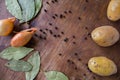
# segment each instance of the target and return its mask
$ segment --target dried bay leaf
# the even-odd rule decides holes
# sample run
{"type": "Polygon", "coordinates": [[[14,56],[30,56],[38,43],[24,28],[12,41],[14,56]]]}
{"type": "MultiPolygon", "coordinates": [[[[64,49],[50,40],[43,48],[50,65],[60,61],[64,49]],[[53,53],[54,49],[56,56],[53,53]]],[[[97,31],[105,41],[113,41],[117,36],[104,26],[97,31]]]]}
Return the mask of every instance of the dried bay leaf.
{"type": "Polygon", "coordinates": [[[32,51],[33,51],[33,48],[19,47],[9,47],[5,49],[0,53],[0,57],[4,59],[10,60],[13,59],[18,60],[23,58],[27,55],[32,51]]]}
{"type": "Polygon", "coordinates": [[[19,19],[22,19],[22,12],[17,0],[5,0],[6,6],[9,12],[14,16],[19,19]]]}
{"type": "Polygon", "coordinates": [[[25,72],[26,80],[33,80],[37,75],[39,71],[40,67],[40,56],[38,51],[37,51],[33,53],[33,56],[32,54],[28,60],[27,60],[33,67],[31,71],[27,72],[25,72]]]}
{"type": "Polygon", "coordinates": [[[67,76],[61,72],[55,71],[48,71],[50,72],[45,72],[45,77],[46,75],[47,80],[69,80],[67,76]]]}
{"type": "Polygon", "coordinates": [[[29,21],[37,15],[40,10],[42,6],[42,0],[5,0],[6,6],[9,12],[18,19],[20,20],[20,23],[27,22],[29,21]]]}
{"type": "Polygon", "coordinates": [[[23,14],[21,22],[26,22],[30,20],[34,17],[35,11],[35,4],[34,0],[18,0],[18,4],[19,3],[22,10],[22,16],[23,14]]]}
{"type": "Polygon", "coordinates": [[[5,66],[14,71],[21,71],[26,72],[31,70],[33,66],[29,63],[21,60],[10,60],[12,61],[8,61],[5,65],[5,66]]]}
{"type": "Polygon", "coordinates": [[[35,2],[35,15],[33,16],[36,16],[40,10],[42,6],[42,0],[34,0],[35,2]]]}

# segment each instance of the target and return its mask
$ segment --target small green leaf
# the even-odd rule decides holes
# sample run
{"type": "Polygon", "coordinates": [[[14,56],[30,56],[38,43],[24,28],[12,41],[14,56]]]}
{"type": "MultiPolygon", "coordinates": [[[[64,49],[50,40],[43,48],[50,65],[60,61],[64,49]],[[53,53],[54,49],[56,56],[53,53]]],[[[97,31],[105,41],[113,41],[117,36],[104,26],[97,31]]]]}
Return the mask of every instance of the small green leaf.
{"type": "Polygon", "coordinates": [[[45,77],[46,75],[47,80],[69,80],[67,76],[61,72],[55,71],[48,71],[50,72],[45,72],[45,77]]]}
{"type": "Polygon", "coordinates": [[[26,72],[31,70],[33,66],[29,63],[21,60],[12,60],[10,61],[5,64],[5,66],[14,71],[21,71],[26,72]]]}
{"type": "Polygon", "coordinates": [[[24,22],[22,21],[26,22],[30,20],[34,17],[35,11],[35,4],[34,0],[18,0],[18,4],[19,3],[22,10],[22,16],[23,14],[22,18],[23,17],[21,22],[24,22]]]}
{"type": "Polygon", "coordinates": [[[40,10],[42,6],[42,0],[34,0],[35,2],[35,15],[33,16],[36,16],[40,10]]]}
{"type": "Polygon", "coordinates": [[[39,52],[37,50],[33,55],[32,54],[28,60],[29,63],[32,64],[33,67],[31,71],[25,73],[26,77],[26,80],[33,80],[37,75],[39,71],[40,67],[40,59],[39,52]]]}
{"type": "Polygon", "coordinates": [[[14,16],[19,19],[22,19],[22,12],[17,0],[5,0],[6,6],[9,12],[14,16]]]}
{"type": "Polygon", "coordinates": [[[30,53],[33,49],[33,48],[19,47],[9,47],[5,49],[0,53],[0,57],[4,59],[10,60],[13,59],[18,60],[23,58],[30,53]]]}

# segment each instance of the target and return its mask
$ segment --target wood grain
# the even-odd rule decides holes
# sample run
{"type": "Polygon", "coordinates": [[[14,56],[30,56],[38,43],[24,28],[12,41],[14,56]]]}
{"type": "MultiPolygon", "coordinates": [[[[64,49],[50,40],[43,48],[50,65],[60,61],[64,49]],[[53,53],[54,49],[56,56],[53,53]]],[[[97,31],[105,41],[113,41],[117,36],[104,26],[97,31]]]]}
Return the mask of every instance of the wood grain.
{"type": "MultiPolygon", "coordinates": [[[[53,70],[57,70],[65,73],[70,79],[71,80],[120,80],[120,57],[120,49],[119,44],[120,46],[120,41],[113,46],[106,48],[104,48],[100,47],[93,42],[90,36],[91,31],[95,28],[104,25],[111,25],[118,29],[120,32],[120,21],[114,22],[109,21],[106,16],[106,11],[108,4],[109,0],[56,0],[59,2],[57,2],[53,0],[43,0],[43,7],[41,11],[38,15],[37,17],[30,21],[29,26],[25,24],[20,24],[16,21],[14,30],[16,31],[20,31],[20,30],[32,27],[37,27],[38,29],[37,33],[29,43],[29,44],[25,46],[30,47],[32,47],[40,51],[41,59],[41,68],[46,71],[53,70]],[[87,63],[90,58],[96,56],[105,56],[113,60],[117,65],[118,69],[118,73],[112,76],[106,77],[101,77],[94,74],[88,70],[87,63]]],[[[5,64],[6,60],[0,59],[0,80],[25,80],[24,73],[11,71],[5,67],[4,66],[4,62],[5,64]]],[[[2,19],[7,18],[12,16],[6,9],[4,0],[0,0],[0,19],[2,19]]],[[[10,36],[4,37],[0,37],[0,51],[9,46],[10,46],[10,41],[13,35],[14,35],[13,32],[10,36]]],[[[36,78],[35,80],[46,80],[45,76],[44,76],[43,72],[40,72],[36,78]]]]}

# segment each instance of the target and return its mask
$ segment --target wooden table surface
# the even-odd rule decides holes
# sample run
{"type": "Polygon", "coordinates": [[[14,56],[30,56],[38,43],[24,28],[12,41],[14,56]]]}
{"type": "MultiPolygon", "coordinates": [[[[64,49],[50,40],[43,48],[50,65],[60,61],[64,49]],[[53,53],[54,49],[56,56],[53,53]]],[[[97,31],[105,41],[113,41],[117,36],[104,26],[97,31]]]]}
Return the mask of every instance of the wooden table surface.
{"type": "MultiPolygon", "coordinates": [[[[20,24],[16,21],[14,29],[14,31],[18,31],[32,27],[37,27],[38,29],[37,33],[33,37],[32,39],[27,46],[28,47],[32,47],[39,51],[40,51],[41,59],[41,68],[46,71],[52,70],[56,70],[60,71],[64,73],[68,76],[70,80],[120,80],[120,41],[118,42],[113,46],[106,48],[101,47],[95,44],[92,40],[90,36],[91,31],[95,28],[104,25],[111,25],[118,29],[120,32],[120,21],[114,22],[108,20],[106,14],[107,7],[110,0],[58,0],[58,2],[57,2],[53,0],[43,0],[43,6],[41,11],[38,15],[37,17],[30,21],[29,26],[25,24],[20,24]],[[117,65],[118,69],[118,73],[114,75],[107,77],[101,77],[94,74],[88,70],[87,63],[90,58],[96,56],[105,56],[113,60],[117,65]]],[[[0,59],[0,80],[25,80],[24,73],[22,72],[15,72],[10,70],[3,66],[6,62],[6,60],[0,59]]],[[[0,0],[0,19],[4,19],[12,16],[8,11],[6,8],[5,4],[5,0],[0,0]]],[[[13,32],[10,36],[4,37],[0,37],[0,51],[9,46],[10,46],[10,41],[13,35],[14,35],[13,32]]],[[[38,76],[34,79],[37,80],[47,80],[42,72],[39,72],[38,76]]]]}

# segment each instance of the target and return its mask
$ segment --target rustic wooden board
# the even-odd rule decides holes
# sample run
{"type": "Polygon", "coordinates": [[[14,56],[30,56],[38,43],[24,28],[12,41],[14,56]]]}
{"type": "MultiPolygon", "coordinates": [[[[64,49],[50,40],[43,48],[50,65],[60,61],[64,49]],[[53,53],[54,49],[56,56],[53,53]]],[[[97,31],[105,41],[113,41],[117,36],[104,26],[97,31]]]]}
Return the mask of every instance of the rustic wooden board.
{"type": "MultiPolygon", "coordinates": [[[[36,34],[27,46],[30,47],[34,47],[35,49],[40,51],[41,58],[42,60],[41,64],[41,68],[46,71],[53,70],[57,70],[63,72],[68,76],[69,76],[70,80],[120,80],[120,53],[120,49],[119,44],[120,46],[120,41],[115,45],[111,47],[105,48],[100,47],[94,43],[90,37],[90,34],[92,30],[96,27],[104,25],[110,25],[115,26],[120,32],[120,21],[116,22],[112,22],[107,19],[106,15],[106,11],[108,3],[111,0],[58,0],[58,2],[57,2],[53,0],[44,0],[43,7],[41,11],[37,17],[30,21],[30,27],[25,24],[20,24],[16,21],[15,27],[14,29],[15,31],[19,31],[26,28],[34,27],[34,26],[38,28],[38,32],[36,34]],[[90,58],[95,56],[105,56],[113,60],[117,65],[118,69],[118,73],[112,76],[108,77],[101,77],[96,75],[89,71],[87,67],[87,63],[90,58]]],[[[0,59],[0,80],[25,80],[24,73],[20,72],[15,72],[11,71],[5,67],[4,66],[4,62],[5,64],[6,60],[0,59]]],[[[7,18],[12,16],[6,9],[4,0],[0,0],[0,19],[2,19],[7,18]]],[[[4,37],[0,37],[0,51],[9,46],[10,46],[10,40],[14,34],[9,35],[11,36],[4,37]]],[[[36,78],[35,80],[46,80],[44,75],[41,71],[36,78]]]]}

